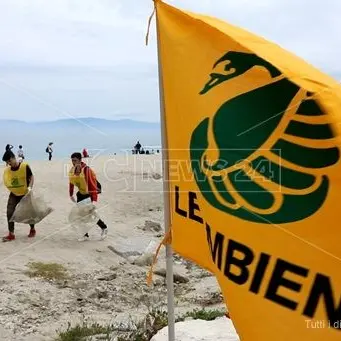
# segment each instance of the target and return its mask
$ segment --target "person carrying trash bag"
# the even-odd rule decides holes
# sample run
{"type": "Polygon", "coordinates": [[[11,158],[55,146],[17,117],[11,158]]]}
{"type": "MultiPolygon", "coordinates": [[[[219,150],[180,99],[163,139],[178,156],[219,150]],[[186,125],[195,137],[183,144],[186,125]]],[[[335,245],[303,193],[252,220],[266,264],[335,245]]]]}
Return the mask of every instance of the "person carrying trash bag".
{"type": "MultiPolygon", "coordinates": [[[[90,198],[92,204],[97,203],[98,195],[101,191],[101,186],[97,179],[94,171],[82,161],[82,156],[80,152],[76,152],[71,155],[71,159],[73,166],[69,173],[69,193],[71,201],[78,203],[86,199],[90,198]],[[78,191],[76,194],[76,200],[74,197],[74,189],[75,185],[78,189],[78,191]]],[[[101,239],[106,238],[108,229],[106,224],[100,219],[98,219],[97,224],[101,229],[101,239]]],[[[81,240],[88,240],[90,235],[86,232],[81,240]]]]}
{"type": "MultiPolygon", "coordinates": [[[[23,162],[19,163],[14,154],[11,150],[7,150],[4,154],[2,158],[3,161],[6,162],[7,167],[5,169],[3,175],[3,182],[4,184],[10,192],[7,204],[7,214],[8,230],[9,232],[7,236],[3,237],[3,242],[11,241],[15,240],[14,228],[15,224],[11,219],[16,207],[24,196],[30,192],[33,186],[34,182],[34,177],[32,171],[30,167],[27,163],[23,162]]],[[[34,224],[30,224],[30,230],[28,235],[29,239],[35,237],[36,233],[35,226],[34,224]]]]}

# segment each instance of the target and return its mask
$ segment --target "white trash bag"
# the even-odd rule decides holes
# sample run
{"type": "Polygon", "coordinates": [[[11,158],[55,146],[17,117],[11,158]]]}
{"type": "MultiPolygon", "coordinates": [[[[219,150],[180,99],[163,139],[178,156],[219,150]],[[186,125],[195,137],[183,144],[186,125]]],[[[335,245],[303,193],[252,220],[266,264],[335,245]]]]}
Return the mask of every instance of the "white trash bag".
{"type": "Polygon", "coordinates": [[[43,220],[43,219],[53,211],[53,208],[47,205],[42,196],[33,193],[33,191],[31,191],[23,197],[16,207],[14,212],[10,220],[12,222],[27,224],[36,224],[43,220]]]}
{"type": "Polygon", "coordinates": [[[83,235],[88,232],[96,225],[99,218],[96,209],[95,205],[93,205],[90,198],[81,201],[74,205],[71,210],[69,214],[68,220],[71,225],[79,234],[83,235]]]}

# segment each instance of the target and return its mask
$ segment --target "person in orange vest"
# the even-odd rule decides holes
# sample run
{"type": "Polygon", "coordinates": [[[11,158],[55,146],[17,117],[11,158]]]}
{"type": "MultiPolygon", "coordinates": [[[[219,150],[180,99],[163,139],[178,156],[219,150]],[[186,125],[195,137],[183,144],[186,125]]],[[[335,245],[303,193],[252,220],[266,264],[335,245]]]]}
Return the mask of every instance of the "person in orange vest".
{"type": "MultiPolygon", "coordinates": [[[[30,167],[27,163],[23,162],[19,163],[14,154],[11,150],[7,150],[4,154],[2,158],[3,161],[6,162],[7,167],[5,169],[3,175],[3,182],[9,191],[10,192],[7,204],[7,214],[8,230],[9,232],[7,236],[3,237],[3,242],[11,241],[15,240],[14,228],[15,226],[14,222],[9,222],[14,212],[16,207],[21,200],[26,194],[30,192],[33,186],[34,182],[34,177],[32,171],[30,167]]],[[[36,233],[35,226],[36,225],[30,224],[30,231],[28,237],[31,238],[35,237],[36,233]]]]}
{"type": "Polygon", "coordinates": [[[85,147],[82,152],[83,156],[83,158],[88,158],[89,156],[88,152],[87,151],[85,147]]]}
{"type": "MultiPolygon", "coordinates": [[[[98,182],[94,171],[82,161],[82,156],[80,152],[76,152],[71,155],[71,159],[73,166],[69,173],[69,193],[71,201],[75,202],[79,202],[84,200],[90,198],[93,204],[97,203],[98,198],[98,194],[101,193],[101,184],[98,182]],[[74,197],[74,189],[75,185],[78,189],[78,191],[76,194],[76,200],[74,197]]],[[[100,219],[97,221],[97,225],[101,228],[101,237],[102,239],[106,238],[108,229],[106,224],[100,219]]],[[[87,232],[81,240],[88,240],[89,236],[87,232]]]]}

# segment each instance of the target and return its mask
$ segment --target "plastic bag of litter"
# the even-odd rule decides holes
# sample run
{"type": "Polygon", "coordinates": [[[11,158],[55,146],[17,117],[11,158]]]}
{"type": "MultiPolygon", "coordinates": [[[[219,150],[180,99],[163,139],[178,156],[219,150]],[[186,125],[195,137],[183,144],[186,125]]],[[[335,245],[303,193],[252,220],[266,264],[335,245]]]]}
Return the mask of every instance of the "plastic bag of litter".
{"type": "Polygon", "coordinates": [[[10,220],[12,222],[27,224],[36,224],[43,220],[46,216],[50,214],[53,210],[51,207],[46,204],[42,196],[33,193],[33,191],[31,191],[23,197],[16,207],[14,212],[10,220]]]}
{"type": "Polygon", "coordinates": [[[90,231],[96,224],[99,218],[96,209],[95,205],[93,205],[90,198],[81,201],[74,205],[71,210],[68,217],[69,222],[73,228],[75,228],[80,234],[84,234],[90,231]]]}

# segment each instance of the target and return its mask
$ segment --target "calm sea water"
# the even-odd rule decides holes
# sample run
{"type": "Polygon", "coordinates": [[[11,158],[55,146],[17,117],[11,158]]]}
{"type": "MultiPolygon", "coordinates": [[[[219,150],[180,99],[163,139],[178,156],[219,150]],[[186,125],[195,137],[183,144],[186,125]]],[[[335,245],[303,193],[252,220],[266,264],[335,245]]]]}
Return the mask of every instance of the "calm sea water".
{"type": "Polygon", "coordinates": [[[6,143],[13,144],[15,153],[20,143],[23,147],[24,152],[27,160],[40,160],[47,159],[48,155],[45,151],[46,147],[49,142],[54,142],[53,149],[54,149],[53,158],[62,158],[69,157],[74,151],[81,151],[85,146],[91,155],[98,153],[109,155],[114,153],[121,154],[132,151],[131,150],[138,139],[143,146],[160,146],[161,142],[160,133],[157,129],[128,130],[130,129],[107,131],[103,134],[93,131],[84,132],[65,129],[51,129],[47,130],[39,129],[33,129],[25,130],[12,128],[14,129],[0,129],[0,147],[3,146],[4,153],[6,143]]]}

